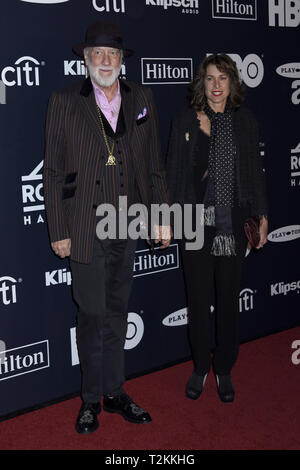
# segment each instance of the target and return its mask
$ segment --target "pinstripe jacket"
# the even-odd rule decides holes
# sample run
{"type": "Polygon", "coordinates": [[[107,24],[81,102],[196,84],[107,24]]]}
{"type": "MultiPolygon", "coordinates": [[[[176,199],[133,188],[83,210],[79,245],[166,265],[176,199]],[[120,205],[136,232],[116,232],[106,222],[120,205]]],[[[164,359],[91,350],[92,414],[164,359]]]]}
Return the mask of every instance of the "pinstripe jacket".
{"type": "MultiPolygon", "coordinates": [[[[44,188],[47,222],[51,242],[71,238],[71,259],[83,263],[90,263],[96,230],[96,186],[103,171],[105,164],[102,154],[107,152],[100,128],[91,81],[89,79],[53,93],[50,98],[48,109],[46,127],[46,147],[44,165],[44,188]]],[[[129,145],[138,189],[141,202],[149,208],[151,203],[163,203],[168,202],[164,168],[162,159],[159,135],[157,114],[152,95],[151,89],[128,81],[120,80],[122,103],[129,145]],[[147,112],[145,116],[136,120],[146,107],[147,112]]]]}

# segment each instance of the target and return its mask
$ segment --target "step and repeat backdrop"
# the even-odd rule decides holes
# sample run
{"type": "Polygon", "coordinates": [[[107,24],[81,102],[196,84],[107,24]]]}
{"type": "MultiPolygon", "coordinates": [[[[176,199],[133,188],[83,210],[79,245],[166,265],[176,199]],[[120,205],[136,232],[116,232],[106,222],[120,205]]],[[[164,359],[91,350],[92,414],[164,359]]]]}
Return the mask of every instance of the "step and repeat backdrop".
{"type": "MultiPolygon", "coordinates": [[[[50,248],[45,218],[42,175],[43,166],[45,116],[50,92],[85,78],[85,63],[72,53],[72,45],[83,41],[88,24],[96,20],[116,21],[121,24],[126,45],[136,52],[122,67],[122,77],[151,87],[158,107],[162,146],[165,154],[171,121],[176,111],[185,105],[188,85],[193,78],[198,65],[207,54],[221,52],[229,54],[236,62],[248,90],[246,104],[255,114],[260,124],[260,151],[266,175],[270,205],[269,221],[270,227],[269,242],[262,251],[246,253],[244,278],[240,294],[241,341],[246,341],[281,330],[299,325],[300,276],[299,271],[300,225],[299,205],[300,183],[300,58],[299,47],[300,0],[9,0],[2,0],[0,8],[0,155],[1,161],[0,184],[1,225],[0,242],[0,418],[80,391],[80,374],[75,335],[76,311],[71,292],[71,275],[68,262],[55,256],[50,248]]],[[[128,311],[128,329],[125,347],[127,377],[137,375],[189,358],[190,352],[187,337],[187,310],[179,248],[175,242],[166,250],[156,250],[152,255],[141,240],[137,248],[134,269],[134,283],[128,311]]]]}

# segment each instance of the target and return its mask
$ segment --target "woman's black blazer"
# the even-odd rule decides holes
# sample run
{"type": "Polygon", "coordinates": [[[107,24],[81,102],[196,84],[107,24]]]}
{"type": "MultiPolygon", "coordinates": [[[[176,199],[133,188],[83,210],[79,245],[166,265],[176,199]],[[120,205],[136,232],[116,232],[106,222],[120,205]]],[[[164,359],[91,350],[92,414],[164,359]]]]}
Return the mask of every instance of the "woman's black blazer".
{"type": "MultiPolygon", "coordinates": [[[[259,149],[259,133],[257,121],[249,109],[240,106],[233,114],[234,132],[237,147],[236,172],[236,185],[238,205],[241,209],[243,220],[252,215],[267,215],[267,203],[265,177],[262,165],[259,149]]],[[[173,120],[169,142],[166,165],[170,203],[180,202],[180,204],[189,203],[195,203],[195,197],[193,173],[193,154],[199,130],[199,123],[194,109],[188,108],[177,114],[173,120]]]]}

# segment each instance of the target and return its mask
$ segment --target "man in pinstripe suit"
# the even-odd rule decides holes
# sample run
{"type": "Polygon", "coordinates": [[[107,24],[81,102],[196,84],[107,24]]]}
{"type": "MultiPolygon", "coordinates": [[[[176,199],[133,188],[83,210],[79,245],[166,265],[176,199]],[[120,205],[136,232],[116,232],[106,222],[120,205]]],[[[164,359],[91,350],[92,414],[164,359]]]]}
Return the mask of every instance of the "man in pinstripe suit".
{"type": "MultiPolygon", "coordinates": [[[[73,47],[74,52],[85,60],[90,75],[85,81],[52,94],[48,109],[46,131],[46,149],[44,167],[44,185],[47,220],[52,249],[61,258],[70,257],[73,295],[78,307],[77,342],[82,374],[82,404],[76,423],[77,433],[91,433],[97,429],[102,397],[104,410],[121,414],[126,420],[136,423],[147,423],[151,421],[150,415],[136,404],[123,390],[124,379],[124,345],[127,327],[127,304],[132,283],[135,239],[99,239],[96,235],[97,216],[96,209],[102,203],[112,204],[118,211],[123,209],[118,204],[119,196],[126,196],[128,205],[139,202],[150,208],[152,203],[160,204],[168,202],[164,171],[161,154],[156,110],[150,89],[118,78],[123,60],[134,52],[124,46],[119,25],[112,23],[95,22],[88,28],[85,42],[73,47]]],[[[164,248],[170,244],[170,235],[164,236],[161,227],[157,239],[164,248]]]]}

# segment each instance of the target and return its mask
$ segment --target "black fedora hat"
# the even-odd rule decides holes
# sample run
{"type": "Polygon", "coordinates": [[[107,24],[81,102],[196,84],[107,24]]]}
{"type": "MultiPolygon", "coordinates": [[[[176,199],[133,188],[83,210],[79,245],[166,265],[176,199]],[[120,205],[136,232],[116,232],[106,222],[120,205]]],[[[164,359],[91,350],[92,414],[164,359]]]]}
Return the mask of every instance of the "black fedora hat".
{"type": "Polygon", "coordinates": [[[125,57],[131,56],[134,52],[134,51],[125,47],[123,43],[122,35],[120,25],[116,23],[109,23],[98,21],[91,24],[88,28],[86,34],[85,42],[77,45],[73,46],[73,50],[78,56],[83,57],[83,52],[86,47],[92,47],[103,46],[110,47],[118,49],[122,49],[125,57]]]}

